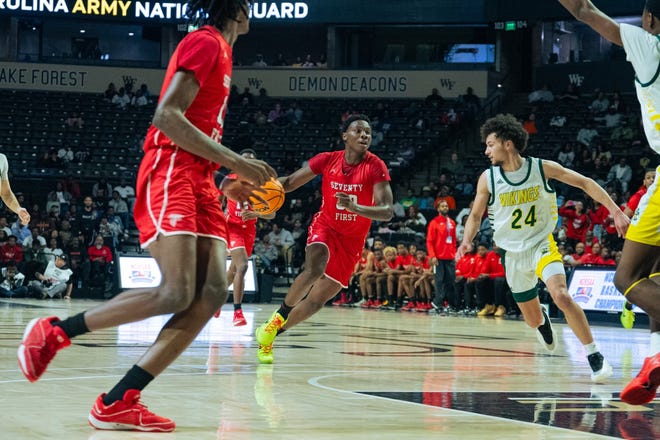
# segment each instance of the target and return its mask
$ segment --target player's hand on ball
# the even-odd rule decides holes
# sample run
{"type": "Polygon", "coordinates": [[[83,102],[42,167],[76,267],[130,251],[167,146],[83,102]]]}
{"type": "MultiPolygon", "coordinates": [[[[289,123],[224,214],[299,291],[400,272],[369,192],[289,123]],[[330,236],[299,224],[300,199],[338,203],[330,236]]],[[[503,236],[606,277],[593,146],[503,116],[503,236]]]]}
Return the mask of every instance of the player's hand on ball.
{"type": "Polygon", "coordinates": [[[259,216],[260,215],[253,211],[249,210],[243,210],[241,213],[241,218],[243,221],[247,221],[255,219],[259,217],[259,216]]]}
{"type": "Polygon", "coordinates": [[[257,159],[248,159],[241,157],[241,160],[236,163],[232,171],[240,176],[241,178],[253,183],[258,187],[261,186],[271,179],[277,177],[277,174],[273,168],[265,162],[257,159]]]}
{"type": "Polygon", "coordinates": [[[247,202],[251,196],[259,197],[257,193],[255,193],[260,187],[250,182],[243,180],[225,177],[220,185],[220,189],[226,197],[227,197],[238,202],[247,202]]]}
{"type": "Polygon", "coordinates": [[[351,212],[353,212],[354,208],[355,208],[355,204],[348,194],[340,192],[339,192],[334,195],[337,199],[337,206],[342,207],[351,212]]]}

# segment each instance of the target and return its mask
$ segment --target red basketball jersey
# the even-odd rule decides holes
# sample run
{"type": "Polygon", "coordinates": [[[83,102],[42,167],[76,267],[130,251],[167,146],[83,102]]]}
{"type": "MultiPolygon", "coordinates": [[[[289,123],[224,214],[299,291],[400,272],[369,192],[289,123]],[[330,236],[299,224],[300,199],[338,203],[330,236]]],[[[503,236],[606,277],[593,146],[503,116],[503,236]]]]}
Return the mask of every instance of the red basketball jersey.
{"type": "MultiPolygon", "coordinates": [[[[232,49],[218,30],[211,26],[205,26],[187,35],[178,45],[171,58],[166,72],[160,95],[161,100],[170,84],[175,73],[179,71],[192,72],[199,84],[199,92],[185,113],[186,118],[196,127],[216,141],[221,141],[223,131],[224,117],[226,113],[231,82],[232,68],[232,49]]],[[[145,151],[156,148],[163,148],[162,154],[167,154],[168,150],[173,151],[176,145],[153,125],[148,130],[143,147],[145,151]]],[[[182,159],[190,164],[209,166],[216,170],[218,166],[180,148],[177,154],[177,162],[180,166],[182,159]]]]}
{"type": "Polygon", "coordinates": [[[322,205],[320,211],[315,217],[315,221],[320,220],[337,232],[343,235],[356,236],[367,236],[372,220],[349,211],[337,205],[336,193],[341,192],[345,193],[352,197],[358,205],[374,206],[373,189],[375,184],[385,181],[390,181],[389,173],[384,162],[373,153],[367,152],[364,160],[353,166],[347,164],[344,158],[345,152],[341,150],[321,153],[311,158],[309,162],[310,169],[316,174],[322,175],[322,205]]]}

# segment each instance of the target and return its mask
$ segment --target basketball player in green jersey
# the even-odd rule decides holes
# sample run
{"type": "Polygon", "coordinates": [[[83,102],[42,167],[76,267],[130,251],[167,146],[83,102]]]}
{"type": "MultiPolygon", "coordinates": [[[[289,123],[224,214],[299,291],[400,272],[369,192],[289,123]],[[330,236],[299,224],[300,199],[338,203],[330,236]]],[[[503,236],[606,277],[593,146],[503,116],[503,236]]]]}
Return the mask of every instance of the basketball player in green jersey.
{"type": "MultiPolygon", "coordinates": [[[[638,374],[620,394],[621,401],[635,405],[646,404],[655,398],[657,388],[660,383],[660,168],[658,167],[654,181],[640,201],[633,215],[614,280],[615,285],[626,297],[627,301],[640,307],[649,315],[651,335],[650,352],[638,374]]],[[[649,145],[656,153],[660,154],[660,41],[660,0],[646,0],[641,19],[641,27],[618,23],[599,10],[589,0],[559,0],[562,5],[575,17],[589,26],[610,42],[623,47],[627,59],[634,68],[636,94],[640,103],[643,126],[649,145]]]]}
{"type": "Polygon", "coordinates": [[[493,165],[480,176],[477,187],[477,194],[465,228],[463,240],[457,252],[458,259],[472,248],[472,242],[478,231],[484,210],[488,207],[488,214],[494,229],[494,240],[505,252],[502,258],[505,268],[507,282],[528,326],[537,330],[538,339],[550,352],[556,348],[556,334],[553,330],[546,310],[541,307],[537,292],[538,278],[545,283],[555,304],[564,314],[569,326],[584,346],[592,372],[591,379],[595,382],[600,382],[612,375],[612,368],[599,351],[595,343],[584,312],[572,299],[568,292],[562,259],[552,234],[557,222],[557,202],[555,193],[547,179],[554,179],[583,190],[590,196],[605,206],[613,216],[618,234],[624,236],[630,220],[603,189],[596,182],[560,165],[555,162],[522,156],[527,146],[528,136],[522,125],[514,116],[499,114],[485,122],[481,129],[481,136],[486,145],[485,153],[493,165]]]}

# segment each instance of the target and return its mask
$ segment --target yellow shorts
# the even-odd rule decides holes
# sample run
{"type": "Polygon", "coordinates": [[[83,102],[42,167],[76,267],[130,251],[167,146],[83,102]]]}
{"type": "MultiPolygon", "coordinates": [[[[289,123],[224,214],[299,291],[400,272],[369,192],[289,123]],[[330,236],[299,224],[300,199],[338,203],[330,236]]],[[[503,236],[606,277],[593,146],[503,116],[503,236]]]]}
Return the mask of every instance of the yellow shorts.
{"type": "Polygon", "coordinates": [[[649,187],[647,192],[642,198],[631,220],[631,223],[626,235],[626,239],[643,244],[660,247],[660,165],[656,171],[656,176],[653,184],[649,187]]]}
{"type": "Polygon", "coordinates": [[[562,257],[558,251],[556,243],[551,233],[547,238],[531,248],[527,250],[519,252],[514,252],[506,251],[504,261],[505,272],[507,282],[512,292],[518,294],[527,292],[535,288],[539,279],[545,281],[552,276],[559,274],[565,275],[562,257]]]}

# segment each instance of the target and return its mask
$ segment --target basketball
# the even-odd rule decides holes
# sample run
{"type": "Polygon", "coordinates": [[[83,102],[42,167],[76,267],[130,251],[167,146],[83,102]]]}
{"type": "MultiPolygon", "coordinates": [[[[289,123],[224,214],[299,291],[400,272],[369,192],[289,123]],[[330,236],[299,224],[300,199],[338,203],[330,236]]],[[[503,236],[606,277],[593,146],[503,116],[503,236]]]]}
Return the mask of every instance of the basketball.
{"type": "Polygon", "coordinates": [[[254,197],[249,198],[253,210],[259,214],[270,214],[276,212],[283,205],[285,198],[285,193],[282,184],[274,178],[273,178],[261,186],[260,190],[256,191],[266,202],[265,204],[254,197]]]}

